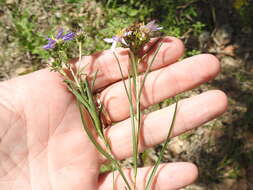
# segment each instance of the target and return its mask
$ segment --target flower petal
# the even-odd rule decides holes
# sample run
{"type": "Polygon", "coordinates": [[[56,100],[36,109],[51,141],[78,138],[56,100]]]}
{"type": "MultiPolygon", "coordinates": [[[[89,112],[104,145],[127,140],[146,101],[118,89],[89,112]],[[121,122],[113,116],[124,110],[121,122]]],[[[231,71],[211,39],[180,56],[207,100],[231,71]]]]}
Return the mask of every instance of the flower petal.
{"type": "Polygon", "coordinates": [[[49,41],[48,44],[44,45],[43,48],[46,49],[50,49],[55,47],[56,41],[51,38],[46,39],[49,41]]]}
{"type": "Polygon", "coordinates": [[[124,35],[124,36],[128,36],[132,34],[132,31],[127,31],[129,32],[125,32],[124,35]]]}
{"type": "Polygon", "coordinates": [[[157,31],[163,29],[163,27],[159,27],[158,24],[155,23],[155,20],[154,20],[150,22],[145,25],[145,27],[146,27],[151,31],[157,31]]]}
{"type": "Polygon", "coordinates": [[[113,51],[115,51],[117,45],[117,41],[114,41],[112,44],[111,48],[109,48],[113,51]]]}
{"type": "Polygon", "coordinates": [[[63,28],[60,28],[56,36],[56,40],[57,39],[63,38],[62,37],[64,30],[63,28]]]}
{"type": "Polygon", "coordinates": [[[112,39],[117,42],[121,42],[121,38],[123,37],[113,36],[112,39]]]}
{"type": "Polygon", "coordinates": [[[71,40],[75,37],[75,33],[74,32],[70,32],[68,33],[64,35],[63,35],[61,39],[65,41],[70,40],[71,40]]]}
{"type": "Polygon", "coordinates": [[[122,37],[120,42],[125,45],[128,46],[128,45],[124,38],[123,39],[122,37]]]}
{"type": "Polygon", "coordinates": [[[115,40],[112,38],[105,38],[104,41],[108,43],[113,43],[115,40]]]}

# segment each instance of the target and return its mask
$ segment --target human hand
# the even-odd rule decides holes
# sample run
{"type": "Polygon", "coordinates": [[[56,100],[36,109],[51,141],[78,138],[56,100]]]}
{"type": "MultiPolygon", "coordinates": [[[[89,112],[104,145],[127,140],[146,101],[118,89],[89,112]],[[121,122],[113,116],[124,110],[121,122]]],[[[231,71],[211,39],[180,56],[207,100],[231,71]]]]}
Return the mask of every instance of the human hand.
{"type": "MultiPolygon", "coordinates": [[[[73,96],[66,88],[60,75],[45,69],[4,82],[0,83],[0,121],[1,125],[0,132],[0,188],[4,190],[14,189],[23,190],[98,190],[112,190],[112,174],[99,175],[99,167],[106,161],[96,150],[94,146],[90,141],[83,130],[78,109],[73,96]]],[[[192,57],[179,62],[175,62],[183,53],[183,45],[178,39],[167,37],[158,55],[146,82],[142,99],[143,108],[147,107],[179,93],[195,87],[211,79],[217,75],[220,69],[218,60],[214,56],[205,54],[192,57]]],[[[131,129],[129,119],[129,107],[116,61],[110,50],[83,58],[82,64],[87,64],[86,73],[91,74],[98,69],[99,73],[95,85],[96,89],[105,88],[101,92],[101,99],[109,115],[111,120],[118,123],[112,127],[108,127],[106,133],[111,143],[113,153],[119,160],[129,157],[132,153],[131,138],[131,129]]],[[[212,90],[179,102],[177,116],[173,134],[175,136],[193,128],[197,127],[221,114],[226,110],[227,102],[225,94],[217,90],[212,90]]],[[[153,185],[153,189],[167,190],[178,189],[191,183],[197,178],[197,169],[194,164],[182,163],[176,163],[162,164],[159,169],[153,185]]],[[[171,106],[147,115],[143,118],[143,127],[141,132],[140,149],[149,148],[165,140],[175,107],[171,106]]],[[[146,177],[151,167],[140,168],[138,174],[138,189],[143,189],[146,177]]],[[[128,61],[127,50],[123,49],[117,49],[124,73],[127,72],[128,61]]],[[[120,177],[116,178],[117,189],[124,189],[125,185],[120,177]]],[[[131,170],[126,168],[125,173],[131,175],[131,170]]]]}

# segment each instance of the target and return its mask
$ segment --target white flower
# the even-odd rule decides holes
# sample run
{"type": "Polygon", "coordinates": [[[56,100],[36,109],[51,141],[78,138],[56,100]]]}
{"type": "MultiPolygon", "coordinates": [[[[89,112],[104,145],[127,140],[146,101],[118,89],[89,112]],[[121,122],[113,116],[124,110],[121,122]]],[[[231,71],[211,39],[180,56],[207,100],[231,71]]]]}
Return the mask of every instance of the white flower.
{"type": "Polygon", "coordinates": [[[112,43],[111,50],[115,51],[114,50],[116,49],[117,43],[120,43],[126,46],[128,46],[128,45],[125,40],[124,37],[132,34],[132,31],[131,31],[124,33],[124,36],[114,36],[111,38],[105,38],[104,41],[108,43],[112,43]]]}

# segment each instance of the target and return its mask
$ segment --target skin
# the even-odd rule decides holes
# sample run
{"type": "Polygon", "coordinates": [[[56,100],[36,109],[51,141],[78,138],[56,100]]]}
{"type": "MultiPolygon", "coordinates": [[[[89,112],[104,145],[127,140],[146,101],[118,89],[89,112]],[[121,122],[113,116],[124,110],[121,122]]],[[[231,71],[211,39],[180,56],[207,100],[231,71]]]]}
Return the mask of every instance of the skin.
{"type": "MultiPolygon", "coordinates": [[[[44,69],[39,71],[0,83],[0,189],[5,190],[17,189],[22,190],[68,190],[72,189],[79,190],[112,190],[112,173],[99,175],[99,168],[106,160],[96,150],[83,131],[78,108],[73,97],[68,91],[59,74],[44,69]]],[[[206,54],[192,57],[181,61],[177,61],[183,53],[184,49],[182,42],[176,38],[166,37],[149,76],[147,80],[142,98],[142,107],[144,108],[184,91],[191,89],[215,77],[220,72],[220,66],[218,61],[214,56],[206,54]]],[[[107,127],[106,133],[111,143],[113,152],[118,159],[126,158],[132,155],[131,136],[131,130],[128,109],[128,104],[116,62],[110,51],[105,51],[90,56],[84,57],[79,66],[88,65],[85,72],[90,75],[98,69],[99,73],[95,86],[101,92],[100,99],[104,104],[109,116],[112,121],[118,121],[116,125],[107,127]]],[[[220,115],[227,109],[227,99],[225,94],[218,90],[212,90],[190,98],[180,101],[175,126],[173,130],[173,136],[179,135],[204,123],[220,115]]],[[[194,182],[198,173],[196,166],[190,163],[179,162],[160,165],[152,188],[158,190],[172,190],[179,189],[194,182]]],[[[153,146],[165,140],[171,120],[174,106],[171,106],[144,116],[140,140],[141,144],[140,151],[153,146]]],[[[117,53],[121,62],[125,76],[128,66],[127,49],[118,49],[117,53]]],[[[139,168],[138,175],[138,189],[143,189],[143,184],[151,167],[139,168]]],[[[124,189],[125,185],[120,177],[116,174],[116,189],[124,189]]],[[[133,172],[129,169],[125,169],[126,174],[129,178],[133,172]]],[[[145,62],[140,68],[145,67],[145,62]]]]}

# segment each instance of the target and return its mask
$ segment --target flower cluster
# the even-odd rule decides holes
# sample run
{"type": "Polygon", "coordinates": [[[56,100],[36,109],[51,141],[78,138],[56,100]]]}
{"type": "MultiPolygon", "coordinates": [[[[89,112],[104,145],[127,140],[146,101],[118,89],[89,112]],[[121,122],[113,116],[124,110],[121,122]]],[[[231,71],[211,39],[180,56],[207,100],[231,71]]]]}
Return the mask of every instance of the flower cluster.
{"type": "Polygon", "coordinates": [[[155,22],[155,20],[154,20],[144,25],[144,23],[136,23],[129,27],[124,29],[117,35],[112,37],[113,38],[107,38],[103,40],[108,43],[112,43],[111,49],[114,50],[116,49],[117,43],[120,43],[123,47],[127,47],[130,48],[135,55],[139,55],[138,54],[143,45],[149,41],[152,35],[152,33],[158,31],[162,29],[162,27],[159,27],[155,22]]]}
{"type": "MultiPolygon", "coordinates": [[[[126,184],[125,189],[130,190],[137,190],[137,185],[138,169],[137,171],[139,157],[138,152],[140,145],[140,138],[142,123],[142,118],[141,99],[146,79],[151,69],[157,55],[162,45],[162,42],[157,45],[156,49],[151,59],[147,61],[147,66],[145,72],[140,72],[138,69],[139,65],[147,54],[141,54],[141,50],[146,43],[149,42],[154,33],[163,29],[157,25],[154,20],[146,24],[142,23],[136,23],[120,31],[120,33],[110,38],[103,39],[108,43],[112,44],[111,49],[114,51],[119,42],[124,47],[129,48],[129,73],[128,71],[129,89],[127,87],[120,62],[116,52],[112,52],[118,64],[119,69],[125,89],[129,104],[129,113],[131,121],[132,133],[133,168],[133,180],[128,180],[122,169],[120,161],[115,157],[110,143],[105,134],[105,129],[109,123],[108,114],[107,114],[103,104],[94,98],[98,95],[93,90],[97,75],[99,70],[88,78],[85,71],[84,72],[85,67],[82,68],[76,67],[68,61],[74,57],[75,52],[78,52],[79,61],[81,61],[82,55],[82,44],[85,39],[85,33],[81,31],[75,33],[71,31],[64,33],[63,29],[59,30],[55,37],[47,38],[48,43],[42,47],[47,50],[47,52],[51,57],[51,61],[48,67],[53,71],[57,71],[62,75],[69,91],[75,96],[80,113],[82,125],[87,135],[96,148],[107,160],[111,161],[112,167],[118,170],[119,173],[126,184]],[[143,76],[142,80],[139,80],[141,75],[143,76]],[[98,139],[102,140],[99,142],[96,140],[98,139]]],[[[156,162],[148,178],[147,184],[145,184],[145,190],[149,190],[153,182],[153,179],[166,149],[174,124],[175,116],[173,116],[173,120],[169,129],[166,141],[156,162]]],[[[175,107],[176,112],[177,107],[175,107]]]]}

